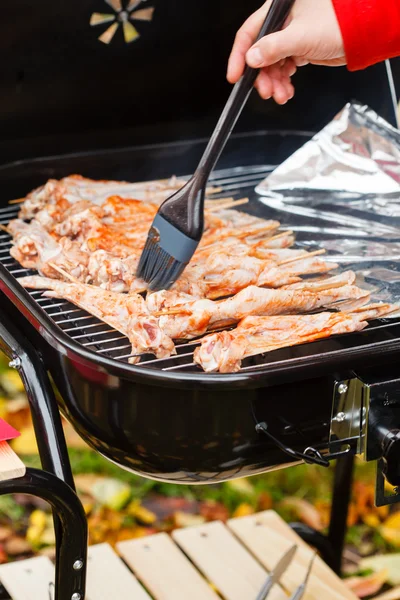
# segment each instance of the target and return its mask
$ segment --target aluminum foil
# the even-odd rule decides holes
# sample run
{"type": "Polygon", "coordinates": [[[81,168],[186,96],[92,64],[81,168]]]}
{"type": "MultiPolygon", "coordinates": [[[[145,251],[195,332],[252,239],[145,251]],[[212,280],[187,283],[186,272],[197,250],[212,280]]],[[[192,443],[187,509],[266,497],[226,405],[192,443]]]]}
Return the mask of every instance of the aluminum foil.
{"type": "Polygon", "coordinates": [[[321,247],[326,249],[329,257],[346,268],[356,270],[359,282],[365,287],[369,287],[373,293],[372,300],[400,303],[400,132],[389,124],[368,107],[357,104],[348,104],[335,119],[281,165],[256,187],[256,191],[260,196],[260,201],[278,212],[282,223],[296,232],[299,246],[312,248],[321,247]]]}

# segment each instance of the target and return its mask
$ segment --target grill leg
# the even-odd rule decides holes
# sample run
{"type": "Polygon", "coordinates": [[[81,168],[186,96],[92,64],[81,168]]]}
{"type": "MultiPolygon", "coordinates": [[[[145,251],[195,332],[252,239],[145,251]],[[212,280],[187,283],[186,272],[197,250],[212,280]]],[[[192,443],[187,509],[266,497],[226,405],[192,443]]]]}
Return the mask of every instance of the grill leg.
{"type": "Polygon", "coordinates": [[[331,517],[329,527],[328,535],[324,535],[320,533],[312,528],[300,523],[294,523],[290,524],[291,528],[307,543],[316,548],[321,555],[324,561],[340,576],[342,567],[342,559],[345,539],[347,528],[347,522],[348,510],[351,496],[354,460],[354,454],[348,454],[337,459],[335,471],[331,512],[331,517]]]}
{"type": "Polygon", "coordinates": [[[0,495],[19,493],[32,495],[48,501],[57,517],[61,530],[60,544],[56,566],[54,595],[52,595],[53,582],[49,582],[49,597],[55,600],[69,600],[73,597],[80,600],[84,600],[85,590],[87,555],[87,522],[85,512],[79,499],[73,490],[65,483],[50,473],[33,469],[27,469],[26,475],[22,478],[0,482],[0,495]],[[82,561],[82,568],[77,569],[78,561],[82,561]]]}
{"type": "Polygon", "coordinates": [[[25,387],[30,405],[34,427],[42,465],[45,470],[54,474],[74,489],[74,484],[62,424],[56,400],[47,372],[38,352],[22,334],[7,321],[7,326],[0,322],[0,347],[10,359],[13,359],[14,366],[18,369],[25,387]]]}
{"type": "MultiPolygon", "coordinates": [[[[56,399],[45,367],[37,351],[32,345],[11,322],[9,318],[0,323],[0,349],[11,359],[18,370],[24,383],[28,398],[37,442],[42,465],[45,470],[55,475],[74,490],[75,488],[66,443],[56,399]],[[7,326],[3,323],[7,321],[7,326]]],[[[53,512],[55,532],[57,542],[56,549],[56,561],[60,561],[59,550],[62,545],[63,528],[58,521],[58,516],[53,512]]]]}
{"type": "Polygon", "coordinates": [[[334,552],[334,562],[333,569],[339,574],[341,573],[343,552],[347,527],[348,510],[351,497],[354,463],[355,458],[353,454],[349,454],[341,457],[337,460],[335,471],[331,516],[329,528],[328,537],[334,552]]]}

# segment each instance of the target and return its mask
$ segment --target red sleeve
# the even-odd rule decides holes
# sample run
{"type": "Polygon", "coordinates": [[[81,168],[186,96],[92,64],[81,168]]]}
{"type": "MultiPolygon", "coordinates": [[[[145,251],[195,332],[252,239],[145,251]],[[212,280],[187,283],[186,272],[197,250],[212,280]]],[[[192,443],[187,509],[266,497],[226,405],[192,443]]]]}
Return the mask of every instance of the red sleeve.
{"type": "Polygon", "coordinates": [[[343,37],[349,71],[360,70],[386,59],[400,56],[400,0],[332,0],[343,37]]]}

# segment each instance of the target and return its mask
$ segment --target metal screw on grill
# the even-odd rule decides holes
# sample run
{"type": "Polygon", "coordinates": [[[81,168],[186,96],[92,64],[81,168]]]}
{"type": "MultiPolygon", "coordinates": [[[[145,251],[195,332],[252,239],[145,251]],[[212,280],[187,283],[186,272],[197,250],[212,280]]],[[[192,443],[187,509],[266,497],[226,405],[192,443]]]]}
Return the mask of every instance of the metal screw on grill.
{"type": "Polygon", "coordinates": [[[81,570],[83,567],[83,561],[81,560],[76,560],[73,565],[73,569],[77,571],[81,570]]]}
{"type": "Polygon", "coordinates": [[[346,419],[346,414],[343,412],[339,412],[336,416],[335,420],[340,423],[345,421],[346,419]]]}
{"type": "Polygon", "coordinates": [[[21,365],[21,361],[19,357],[16,357],[16,358],[9,362],[9,368],[16,369],[18,369],[21,365]]]}
{"type": "Polygon", "coordinates": [[[345,394],[348,390],[348,385],[344,383],[340,383],[342,384],[339,384],[338,389],[339,394],[345,394]]]}
{"type": "Polygon", "coordinates": [[[71,600],[81,600],[82,598],[81,594],[77,593],[74,593],[71,598],[71,600]]]}

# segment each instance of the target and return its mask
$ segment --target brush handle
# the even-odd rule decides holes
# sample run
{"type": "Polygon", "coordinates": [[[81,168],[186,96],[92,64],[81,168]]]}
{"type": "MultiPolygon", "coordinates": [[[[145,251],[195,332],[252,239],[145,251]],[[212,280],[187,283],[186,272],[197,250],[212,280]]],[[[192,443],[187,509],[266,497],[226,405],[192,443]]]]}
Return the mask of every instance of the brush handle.
{"type": "MultiPolygon", "coordinates": [[[[225,146],[250,95],[260,70],[246,66],[243,76],[233,89],[230,96],[197,169],[196,176],[202,179],[202,184],[205,185],[221,154],[225,146]]],[[[269,34],[273,33],[282,29],[296,0],[273,0],[269,11],[258,36],[257,41],[269,34]]]]}
{"type": "MultiPolygon", "coordinates": [[[[195,173],[183,188],[166,200],[159,209],[159,214],[190,239],[200,241],[204,226],[204,206],[205,192],[207,181],[219,158],[244,107],[248,99],[260,70],[246,66],[243,76],[234,87],[195,173]]],[[[273,0],[257,40],[282,28],[290,12],[295,0],[273,0]]]]}

